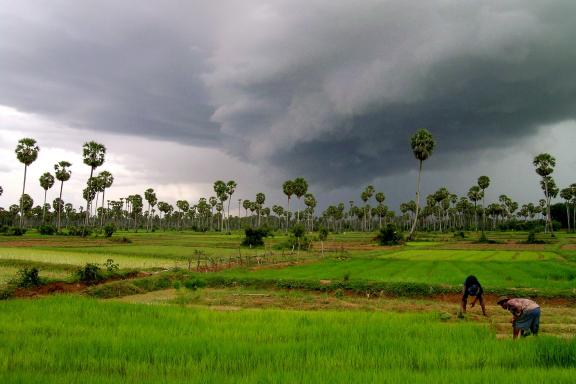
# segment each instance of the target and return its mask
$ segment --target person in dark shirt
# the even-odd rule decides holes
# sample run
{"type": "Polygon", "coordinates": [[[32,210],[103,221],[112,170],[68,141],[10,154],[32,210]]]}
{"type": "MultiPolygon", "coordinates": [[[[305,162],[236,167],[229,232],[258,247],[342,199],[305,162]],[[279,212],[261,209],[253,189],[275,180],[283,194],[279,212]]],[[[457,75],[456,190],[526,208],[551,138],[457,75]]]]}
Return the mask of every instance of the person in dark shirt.
{"type": "Polygon", "coordinates": [[[475,276],[471,275],[466,278],[464,282],[462,302],[461,303],[462,313],[466,312],[467,301],[469,296],[474,296],[474,299],[470,307],[474,307],[477,301],[479,301],[482,311],[483,315],[487,316],[484,303],[483,296],[483,290],[481,284],[475,276]]]}

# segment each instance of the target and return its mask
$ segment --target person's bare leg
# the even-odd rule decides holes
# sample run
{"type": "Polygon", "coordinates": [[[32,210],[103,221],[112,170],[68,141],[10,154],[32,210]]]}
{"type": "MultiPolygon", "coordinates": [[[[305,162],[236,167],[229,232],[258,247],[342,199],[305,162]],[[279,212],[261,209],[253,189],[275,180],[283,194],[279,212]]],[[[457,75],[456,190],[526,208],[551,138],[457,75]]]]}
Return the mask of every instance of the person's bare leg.
{"type": "Polygon", "coordinates": [[[480,304],[482,311],[483,315],[486,316],[487,316],[486,309],[485,310],[485,305],[482,295],[479,299],[480,304]]]}
{"type": "Polygon", "coordinates": [[[517,339],[519,335],[520,331],[521,330],[517,328],[513,328],[513,339],[517,339]]]}

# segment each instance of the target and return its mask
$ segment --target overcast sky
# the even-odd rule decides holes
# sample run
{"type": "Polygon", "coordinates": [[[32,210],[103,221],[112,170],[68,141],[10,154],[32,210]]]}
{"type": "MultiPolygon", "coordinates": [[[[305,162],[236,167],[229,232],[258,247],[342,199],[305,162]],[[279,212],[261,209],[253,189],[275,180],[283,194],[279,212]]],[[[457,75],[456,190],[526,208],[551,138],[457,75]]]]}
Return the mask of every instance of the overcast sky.
{"type": "MultiPolygon", "coordinates": [[[[576,48],[575,1],[350,0],[256,0],[234,1],[212,0],[82,0],[0,0],[0,184],[4,189],[0,206],[7,206],[18,200],[24,168],[15,158],[14,149],[20,137],[36,137],[41,148],[38,160],[30,166],[27,190],[39,204],[43,195],[37,178],[62,159],[72,162],[73,177],[64,187],[64,199],[81,205],[81,191],[90,171],[81,160],[81,144],[92,139],[107,145],[106,168],[116,177],[108,197],[115,198],[155,188],[160,199],[171,202],[213,195],[212,184],[217,179],[238,181],[237,198],[253,199],[256,192],[266,192],[268,203],[285,203],[280,186],[285,179],[304,176],[322,206],[359,199],[360,191],[369,183],[385,193],[391,209],[414,197],[417,165],[409,145],[409,137],[419,128],[428,128],[437,140],[436,151],[424,165],[423,193],[428,193],[442,186],[463,195],[481,174],[492,178],[489,200],[504,192],[520,202],[539,200],[541,192],[531,162],[536,153],[549,152],[557,158],[555,177],[562,188],[576,181],[576,48]]],[[[56,187],[48,193],[51,201],[56,195],[56,187]]]]}

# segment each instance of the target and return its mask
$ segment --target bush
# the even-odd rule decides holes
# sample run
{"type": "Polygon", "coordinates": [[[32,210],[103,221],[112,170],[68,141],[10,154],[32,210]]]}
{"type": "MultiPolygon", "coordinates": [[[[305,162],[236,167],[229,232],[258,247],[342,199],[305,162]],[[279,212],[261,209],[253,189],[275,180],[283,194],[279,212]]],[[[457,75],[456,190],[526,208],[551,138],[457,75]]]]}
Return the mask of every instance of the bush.
{"type": "Polygon", "coordinates": [[[534,231],[530,231],[527,239],[525,242],[527,244],[545,244],[545,241],[537,239],[536,236],[536,232],[534,231]]]}
{"type": "Polygon", "coordinates": [[[379,233],[376,237],[376,239],[380,245],[397,245],[403,243],[403,238],[401,234],[397,231],[396,227],[392,224],[388,224],[385,228],[381,228],[379,233]]]}
{"type": "Polygon", "coordinates": [[[92,230],[87,227],[81,226],[79,227],[70,227],[68,230],[68,235],[73,236],[77,236],[84,237],[89,236],[92,234],[92,230]]]}
{"type": "Polygon", "coordinates": [[[459,231],[454,233],[454,238],[465,239],[466,237],[464,232],[463,231],[459,231]]]}
{"type": "Polygon", "coordinates": [[[203,280],[192,278],[194,279],[187,280],[184,284],[185,287],[191,290],[195,290],[194,291],[198,289],[206,286],[206,282],[203,280]]]}
{"type": "Polygon", "coordinates": [[[56,233],[57,229],[52,225],[43,225],[38,228],[38,232],[42,235],[53,235],[56,233]]]}
{"type": "Polygon", "coordinates": [[[31,267],[29,270],[26,266],[25,268],[19,270],[17,276],[16,283],[18,287],[26,288],[28,287],[37,286],[41,285],[41,281],[39,277],[39,270],[35,267],[31,267]]]}
{"type": "Polygon", "coordinates": [[[259,228],[255,229],[251,228],[245,228],[245,237],[242,242],[242,246],[263,246],[264,244],[263,238],[268,237],[270,233],[267,228],[259,228]]]}
{"type": "Polygon", "coordinates": [[[79,281],[83,282],[87,284],[93,284],[98,282],[104,279],[104,277],[99,266],[95,264],[88,263],[83,267],[76,271],[76,276],[78,277],[79,281]]]}
{"type": "Polygon", "coordinates": [[[324,241],[327,240],[329,232],[326,228],[322,227],[321,227],[318,232],[318,238],[320,241],[324,241]]]}
{"type": "Polygon", "coordinates": [[[119,269],[119,265],[114,263],[114,260],[112,259],[107,259],[105,266],[107,271],[113,273],[118,271],[119,269]]]}
{"type": "Polygon", "coordinates": [[[27,230],[25,228],[13,227],[5,227],[4,231],[4,235],[9,236],[21,236],[25,234],[27,230]]]}
{"type": "Polygon", "coordinates": [[[113,224],[108,224],[103,228],[106,239],[107,238],[113,237],[112,236],[116,230],[115,225],[113,224]]]}

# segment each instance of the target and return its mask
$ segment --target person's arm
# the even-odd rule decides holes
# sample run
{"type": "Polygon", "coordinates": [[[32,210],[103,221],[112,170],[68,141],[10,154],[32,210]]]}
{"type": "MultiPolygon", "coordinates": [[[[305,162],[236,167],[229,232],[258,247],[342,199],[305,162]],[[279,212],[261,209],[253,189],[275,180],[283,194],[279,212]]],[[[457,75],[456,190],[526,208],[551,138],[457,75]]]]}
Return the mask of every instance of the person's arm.
{"type": "Polygon", "coordinates": [[[463,296],[461,302],[461,307],[462,313],[466,313],[467,297],[466,285],[465,287],[464,285],[463,290],[463,296]]]}

